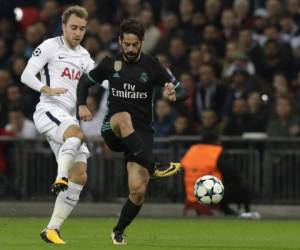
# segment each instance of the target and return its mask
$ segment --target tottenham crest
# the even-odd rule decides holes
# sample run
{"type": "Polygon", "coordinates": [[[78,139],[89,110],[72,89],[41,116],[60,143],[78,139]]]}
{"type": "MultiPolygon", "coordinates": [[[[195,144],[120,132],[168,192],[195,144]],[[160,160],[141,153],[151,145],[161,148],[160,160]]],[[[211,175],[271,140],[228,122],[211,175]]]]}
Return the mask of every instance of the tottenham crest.
{"type": "Polygon", "coordinates": [[[114,62],[114,70],[116,71],[120,71],[122,67],[122,61],[117,60],[117,61],[114,62]]]}

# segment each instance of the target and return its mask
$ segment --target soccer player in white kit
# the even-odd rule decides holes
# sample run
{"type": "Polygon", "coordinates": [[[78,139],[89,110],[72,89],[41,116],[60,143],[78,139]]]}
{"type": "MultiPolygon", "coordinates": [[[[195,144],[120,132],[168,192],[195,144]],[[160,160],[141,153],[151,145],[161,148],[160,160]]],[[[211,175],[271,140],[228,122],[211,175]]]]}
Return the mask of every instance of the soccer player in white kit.
{"type": "Polygon", "coordinates": [[[46,228],[41,232],[41,238],[47,242],[58,244],[65,244],[60,235],[59,231],[62,224],[69,215],[79,200],[79,196],[87,179],[86,170],[89,154],[89,150],[83,142],[85,137],[76,118],[76,92],[78,81],[83,74],[88,72],[94,67],[94,63],[89,54],[80,44],[84,36],[87,22],[88,14],[86,10],[79,6],[72,6],[65,10],[62,16],[62,24],[63,36],[47,39],[35,49],[21,77],[22,82],[37,91],[41,93],[40,99],[33,117],[37,130],[46,137],[56,157],[58,168],[56,180],[52,186],[52,191],[58,195],[55,204],[54,210],[50,221],[46,228]],[[40,73],[40,80],[35,76],[40,73]]]}

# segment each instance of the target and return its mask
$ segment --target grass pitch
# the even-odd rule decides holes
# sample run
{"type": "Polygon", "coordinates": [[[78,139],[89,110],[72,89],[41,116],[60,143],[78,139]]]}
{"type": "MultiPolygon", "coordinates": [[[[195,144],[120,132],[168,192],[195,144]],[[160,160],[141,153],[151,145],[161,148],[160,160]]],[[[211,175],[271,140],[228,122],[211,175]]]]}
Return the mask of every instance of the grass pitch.
{"type": "Polygon", "coordinates": [[[234,219],[204,219],[200,218],[190,219],[145,219],[139,218],[126,230],[128,246],[116,246],[112,245],[110,237],[111,230],[116,221],[116,218],[72,218],[67,220],[62,230],[62,235],[67,244],[59,246],[45,243],[39,239],[39,233],[48,220],[48,218],[22,218],[0,218],[0,250],[41,250],[45,249],[100,250],[120,249],[137,250],[151,249],[168,250],[193,250],[197,249],[218,250],[259,250],[270,249],[274,250],[295,249],[300,249],[300,221],[269,220],[253,221],[249,221],[234,219]]]}

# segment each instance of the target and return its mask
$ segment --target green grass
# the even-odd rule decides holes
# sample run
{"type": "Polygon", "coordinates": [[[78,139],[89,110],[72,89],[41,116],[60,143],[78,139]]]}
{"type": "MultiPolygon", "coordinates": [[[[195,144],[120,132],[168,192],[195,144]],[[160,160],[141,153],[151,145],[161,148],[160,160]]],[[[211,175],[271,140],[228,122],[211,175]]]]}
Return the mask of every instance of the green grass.
{"type": "Polygon", "coordinates": [[[247,221],[235,219],[204,219],[200,218],[190,219],[142,219],[138,218],[126,231],[128,244],[126,247],[113,246],[110,239],[110,235],[111,229],[116,221],[116,218],[72,218],[67,220],[62,230],[64,240],[67,241],[67,245],[59,246],[44,243],[39,238],[39,233],[42,228],[47,222],[48,218],[0,218],[0,250],[41,250],[45,249],[100,250],[118,249],[121,248],[131,250],[158,249],[161,250],[192,250],[196,249],[221,250],[259,250],[270,249],[274,250],[295,249],[300,249],[300,221],[271,220],[251,221],[247,221]]]}

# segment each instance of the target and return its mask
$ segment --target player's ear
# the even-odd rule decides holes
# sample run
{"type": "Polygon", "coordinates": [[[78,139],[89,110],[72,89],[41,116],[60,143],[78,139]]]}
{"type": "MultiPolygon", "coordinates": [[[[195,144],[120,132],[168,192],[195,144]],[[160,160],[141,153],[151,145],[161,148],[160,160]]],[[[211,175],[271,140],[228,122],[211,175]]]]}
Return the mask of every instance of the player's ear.
{"type": "Polygon", "coordinates": [[[63,23],[62,26],[62,31],[65,32],[66,26],[67,25],[63,23]]]}
{"type": "Polygon", "coordinates": [[[118,38],[118,42],[121,47],[122,44],[122,40],[120,35],[118,38]]]}

